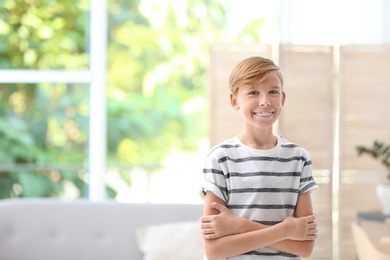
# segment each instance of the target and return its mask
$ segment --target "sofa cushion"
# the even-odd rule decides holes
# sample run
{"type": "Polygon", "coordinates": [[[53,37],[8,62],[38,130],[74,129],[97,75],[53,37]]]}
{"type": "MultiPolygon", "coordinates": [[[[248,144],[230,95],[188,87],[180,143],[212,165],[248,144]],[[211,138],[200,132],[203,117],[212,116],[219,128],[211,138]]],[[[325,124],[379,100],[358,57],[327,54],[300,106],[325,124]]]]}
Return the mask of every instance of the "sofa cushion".
{"type": "Polygon", "coordinates": [[[203,246],[202,239],[200,235],[200,226],[198,221],[188,221],[186,222],[178,222],[155,225],[144,226],[137,229],[136,234],[137,241],[139,248],[144,254],[144,260],[159,260],[164,259],[187,260],[199,260],[203,259],[203,246]]]}

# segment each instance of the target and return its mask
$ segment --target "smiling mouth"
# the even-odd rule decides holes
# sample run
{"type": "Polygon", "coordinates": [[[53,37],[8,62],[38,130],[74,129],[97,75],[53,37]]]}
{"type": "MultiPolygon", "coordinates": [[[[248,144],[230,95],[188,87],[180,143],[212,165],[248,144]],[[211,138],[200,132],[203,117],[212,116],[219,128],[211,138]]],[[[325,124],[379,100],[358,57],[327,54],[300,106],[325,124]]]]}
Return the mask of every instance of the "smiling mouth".
{"type": "Polygon", "coordinates": [[[259,117],[268,117],[274,114],[274,112],[260,112],[262,113],[258,112],[254,112],[253,114],[259,117]]]}

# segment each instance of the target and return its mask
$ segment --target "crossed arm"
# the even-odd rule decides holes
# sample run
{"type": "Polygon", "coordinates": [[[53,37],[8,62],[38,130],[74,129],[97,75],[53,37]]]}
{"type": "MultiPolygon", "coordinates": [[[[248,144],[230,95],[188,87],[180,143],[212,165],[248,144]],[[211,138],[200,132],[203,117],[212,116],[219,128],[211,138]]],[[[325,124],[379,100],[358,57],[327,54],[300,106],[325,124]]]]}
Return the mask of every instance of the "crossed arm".
{"type": "Polygon", "coordinates": [[[204,248],[208,260],[212,260],[237,255],[260,248],[267,246],[277,250],[306,257],[310,255],[314,246],[314,241],[317,236],[317,228],[313,213],[310,192],[299,195],[294,217],[288,217],[282,222],[273,226],[268,226],[252,221],[248,219],[235,216],[232,212],[225,207],[223,201],[217,197],[214,193],[208,191],[206,195],[205,202],[204,215],[201,219],[201,232],[204,239],[204,248]]]}

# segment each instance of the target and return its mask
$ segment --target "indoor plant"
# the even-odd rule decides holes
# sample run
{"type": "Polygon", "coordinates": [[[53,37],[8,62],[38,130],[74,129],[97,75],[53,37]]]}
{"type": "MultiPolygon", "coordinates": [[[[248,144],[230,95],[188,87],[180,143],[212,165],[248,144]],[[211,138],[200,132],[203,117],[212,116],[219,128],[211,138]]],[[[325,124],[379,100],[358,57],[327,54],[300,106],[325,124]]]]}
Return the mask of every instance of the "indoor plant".
{"type": "Polygon", "coordinates": [[[356,147],[359,156],[365,154],[370,156],[374,159],[379,161],[383,165],[387,171],[387,183],[383,184],[379,184],[377,187],[377,196],[380,201],[382,206],[382,210],[385,215],[390,215],[390,144],[383,142],[375,140],[371,147],[361,145],[356,147]]]}

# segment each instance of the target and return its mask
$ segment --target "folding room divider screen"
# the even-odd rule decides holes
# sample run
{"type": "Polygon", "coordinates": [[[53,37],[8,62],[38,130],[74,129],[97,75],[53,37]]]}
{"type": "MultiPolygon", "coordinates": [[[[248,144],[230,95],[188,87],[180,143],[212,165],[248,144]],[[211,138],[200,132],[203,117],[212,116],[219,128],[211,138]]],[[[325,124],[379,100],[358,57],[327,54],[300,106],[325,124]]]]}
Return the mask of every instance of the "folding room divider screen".
{"type": "MultiPolygon", "coordinates": [[[[340,159],[339,222],[340,259],[352,259],[354,255],[351,249],[353,244],[351,238],[349,222],[356,220],[357,211],[374,211],[380,208],[379,202],[375,194],[375,189],[378,183],[383,183],[386,176],[385,168],[381,168],[380,163],[368,157],[357,157],[356,146],[361,144],[370,146],[375,139],[390,142],[390,45],[376,45],[374,46],[341,46],[340,51],[340,159]]],[[[373,241],[378,241],[381,236],[390,236],[390,228],[378,223],[371,223],[365,222],[363,226],[367,226],[366,230],[373,241]]]]}

